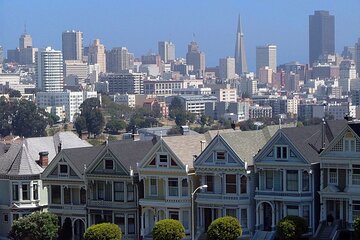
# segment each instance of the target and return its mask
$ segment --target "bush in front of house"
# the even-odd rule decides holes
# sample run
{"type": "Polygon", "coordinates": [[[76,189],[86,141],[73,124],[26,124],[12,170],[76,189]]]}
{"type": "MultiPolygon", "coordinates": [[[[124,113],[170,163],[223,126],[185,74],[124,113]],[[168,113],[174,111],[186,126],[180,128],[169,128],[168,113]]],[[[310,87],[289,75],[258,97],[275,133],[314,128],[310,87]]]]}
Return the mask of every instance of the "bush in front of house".
{"type": "MultiPolygon", "coordinates": [[[[278,236],[283,236],[282,233],[283,232],[287,233],[286,232],[285,230],[289,228],[291,226],[287,223],[290,223],[295,227],[294,232],[294,236],[291,238],[290,239],[297,239],[303,234],[308,232],[308,225],[305,219],[303,218],[302,217],[289,215],[290,216],[287,216],[280,221],[277,226],[277,232],[278,236]],[[280,223],[284,221],[286,221],[286,224],[282,224],[280,223]],[[278,229],[278,227],[283,227],[284,229],[279,228],[279,232],[278,229]]],[[[290,238],[282,238],[278,237],[281,239],[288,239],[290,238]]]]}
{"type": "Polygon", "coordinates": [[[121,240],[122,234],[122,233],[118,225],[110,223],[99,223],[101,224],[96,224],[89,227],[84,234],[84,239],[87,240],[121,240]]]}
{"type": "Polygon", "coordinates": [[[294,222],[290,220],[284,219],[277,224],[276,229],[276,234],[278,239],[281,240],[295,239],[295,230],[296,228],[294,222]]]}
{"type": "Polygon", "coordinates": [[[236,218],[230,216],[226,216],[217,219],[212,222],[209,227],[207,233],[207,239],[210,240],[226,239],[227,240],[234,240],[241,236],[242,234],[242,229],[240,223],[236,218]]]}
{"type": "Polygon", "coordinates": [[[154,227],[152,231],[153,240],[180,240],[184,238],[185,236],[185,229],[181,223],[177,220],[169,219],[165,219],[157,222],[154,227]]]}

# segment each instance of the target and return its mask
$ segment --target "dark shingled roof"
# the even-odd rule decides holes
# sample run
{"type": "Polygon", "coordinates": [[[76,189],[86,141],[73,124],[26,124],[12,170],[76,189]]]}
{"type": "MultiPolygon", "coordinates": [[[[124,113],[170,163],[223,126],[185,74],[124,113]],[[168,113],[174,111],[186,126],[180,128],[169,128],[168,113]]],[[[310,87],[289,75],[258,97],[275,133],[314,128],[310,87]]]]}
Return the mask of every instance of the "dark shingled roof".
{"type": "MultiPolygon", "coordinates": [[[[313,126],[308,126],[282,129],[280,130],[292,143],[309,162],[314,163],[319,162],[319,153],[322,147],[322,125],[311,125],[313,126]]],[[[325,125],[325,147],[339,134],[346,125],[348,121],[342,120],[335,120],[331,121],[327,121],[325,125]]]]}

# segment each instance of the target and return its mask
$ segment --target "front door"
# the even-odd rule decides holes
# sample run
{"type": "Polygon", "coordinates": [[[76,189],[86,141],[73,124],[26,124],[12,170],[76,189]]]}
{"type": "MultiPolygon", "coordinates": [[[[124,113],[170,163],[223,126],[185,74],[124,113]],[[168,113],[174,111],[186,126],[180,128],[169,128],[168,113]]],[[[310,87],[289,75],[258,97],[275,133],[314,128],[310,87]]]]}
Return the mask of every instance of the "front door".
{"type": "Polygon", "coordinates": [[[272,209],[270,205],[270,204],[265,202],[264,204],[263,202],[263,209],[264,229],[262,230],[267,231],[271,231],[272,223],[272,209]]]}
{"type": "Polygon", "coordinates": [[[205,208],[204,211],[204,215],[205,227],[205,231],[207,231],[210,224],[211,224],[212,220],[212,209],[210,208],[205,208]]]}

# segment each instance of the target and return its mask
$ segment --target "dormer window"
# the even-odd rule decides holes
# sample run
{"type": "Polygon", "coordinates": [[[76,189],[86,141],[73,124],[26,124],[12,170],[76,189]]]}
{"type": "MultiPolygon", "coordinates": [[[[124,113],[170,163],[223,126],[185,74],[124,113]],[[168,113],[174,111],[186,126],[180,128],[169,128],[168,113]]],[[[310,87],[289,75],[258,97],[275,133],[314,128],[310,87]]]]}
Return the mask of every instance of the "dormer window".
{"type": "Polygon", "coordinates": [[[345,138],[344,141],[344,151],[347,152],[355,152],[356,150],[356,143],[355,139],[351,138],[345,138]]]}
{"type": "Polygon", "coordinates": [[[105,169],[108,170],[113,170],[114,168],[114,164],[113,160],[107,159],[105,161],[105,169]]]}
{"type": "Polygon", "coordinates": [[[67,164],[59,164],[59,176],[68,176],[69,174],[69,169],[67,164]]]}
{"type": "Polygon", "coordinates": [[[165,154],[160,154],[158,157],[158,166],[161,167],[167,167],[168,165],[168,156],[165,154]]]}
{"type": "Polygon", "coordinates": [[[223,151],[220,151],[216,152],[216,159],[219,161],[225,161],[226,157],[226,153],[223,151]]]}
{"type": "Polygon", "coordinates": [[[276,159],[282,159],[284,160],[288,158],[288,147],[286,146],[276,146],[275,148],[276,152],[275,150],[276,155],[276,159]]]}

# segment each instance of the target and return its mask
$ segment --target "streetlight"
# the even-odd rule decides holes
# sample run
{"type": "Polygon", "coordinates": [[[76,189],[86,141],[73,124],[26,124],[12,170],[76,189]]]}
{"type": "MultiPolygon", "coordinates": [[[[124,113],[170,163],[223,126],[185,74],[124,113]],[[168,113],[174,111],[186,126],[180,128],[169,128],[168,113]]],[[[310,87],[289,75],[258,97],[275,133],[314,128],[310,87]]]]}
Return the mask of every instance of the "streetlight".
{"type": "Polygon", "coordinates": [[[192,192],[191,197],[191,214],[192,218],[191,223],[191,239],[194,240],[194,233],[195,229],[194,220],[194,196],[196,192],[200,189],[206,188],[209,187],[205,184],[206,185],[202,185],[198,187],[192,192]]]}

